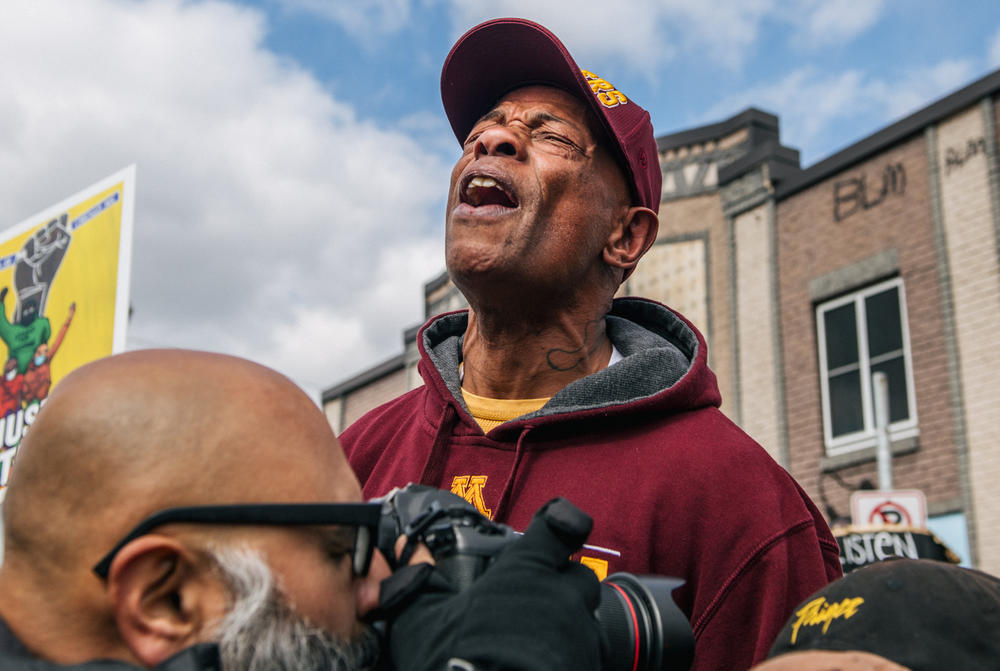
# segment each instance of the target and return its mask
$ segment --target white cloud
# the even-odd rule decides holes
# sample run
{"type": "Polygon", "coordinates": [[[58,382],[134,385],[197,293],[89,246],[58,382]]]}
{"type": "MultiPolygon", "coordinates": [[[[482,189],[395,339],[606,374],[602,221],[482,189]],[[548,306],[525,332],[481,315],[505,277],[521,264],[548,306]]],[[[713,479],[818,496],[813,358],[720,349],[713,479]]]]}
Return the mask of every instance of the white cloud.
{"type": "Polygon", "coordinates": [[[1000,29],[998,29],[990,40],[988,48],[988,66],[991,68],[1000,68],[1000,29]]]}
{"type": "Polygon", "coordinates": [[[557,0],[541,3],[531,0],[495,0],[487,5],[456,0],[450,0],[452,21],[456,36],[480,21],[499,16],[519,16],[538,21],[553,30],[567,45],[578,61],[616,59],[652,79],[662,75],[662,67],[682,55],[687,63],[708,63],[735,71],[741,71],[754,48],[770,48],[761,42],[765,23],[790,24],[798,29],[792,40],[801,48],[814,50],[830,44],[848,42],[873,26],[882,17],[886,4],[884,0],[719,0],[699,2],[688,0],[634,0],[616,3],[603,0],[557,0]]]}
{"type": "MultiPolygon", "coordinates": [[[[516,16],[538,21],[552,30],[564,41],[581,65],[596,68],[611,59],[653,81],[659,76],[663,67],[680,54],[731,69],[740,69],[749,51],[758,41],[761,23],[769,17],[779,19],[788,10],[780,5],[783,0],[714,0],[710,2],[693,2],[689,0],[631,0],[627,2],[609,3],[603,0],[495,0],[485,3],[462,0],[444,0],[454,39],[479,22],[495,17],[516,16]]],[[[441,0],[368,0],[352,3],[317,0],[274,0],[287,10],[309,13],[342,26],[363,49],[369,41],[405,30],[413,17],[415,6],[419,12],[441,0]]]]}
{"type": "Polygon", "coordinates": [[[558,35],[582,67],[594,69],[604,76],[611,77],[609,73],[602,71],[602,64],[613,58],[636,70],[652,72],[672,58],[675,47],[671,40],[665,38],[658,22],[660,11],[655,8],[656,3],[646,0],[624,3],[568,2],[561,0],[541,3],[528,0],[496,0],[488,4],[469,3],[452,0],[450,10],[451,22],[455,38],[474,25],[491,18],[510,16],[522,17],[541,23],[558,35]]]}
{"type": "MultiPolygon", "coordinates": [[[[883,16],[886,0],[633,0],[609,3],[605,0],[493,0],[488,3],[459,0],[444,0],[453,40],[478,23],[491,18],[514,16],[538,21],[558,35],[581,65],[597,70],[613,67],[608,61],[643,75],[651,82],[661,77],[665,66],[682,57],[686,63],[705,63],[735,71],[741,71],[753,50],[761,45],[765,23],[791,25],[797,30],[791,39],[802,49],[816,49],[831,44],[848,42],[874,25],[883,16]]],[[[429,4],[436,5],[442,0],[366,0],[353,3],[331,2],[324,0],[275,0],[288,10],[308,12],[344,27],[363,49],[372,40],[405,30],[415,13],[423,12],[429,4]]],[[[607,77],[614,73],[599,72],[607,77]]]]}
{"type": "Polygon", "coordinates": [[[352,0],[348,1],[328,0],[276,0],[287,10],[309,12],[340,25],[349,33],[358,37],[359,44],[365,45],[371,38],[393,34],[408,25],[410,21],[410,0],[352,0]]]}
{"type": "Polygon", "coordinates": [[[760,23],[776,6],[773,0],[719,0],[707,3],[684,0],[636,0],[618,3],[593,0],[556,0],[540,3],[530,0],[495,0],[487,5],[450,0],[452,25],[457,36],[477,23],[490,18],[506,16],[519,16],[540,22],[559,36],[584,68],[589,62],[595,69],[607,59],[614,59],[652,79],[661,76],[662,68],[682,52],[690,59],[706,61],[737,70],[758,38],[760,23]]]}
{"type": "Polygon", "coordinates": [[[323,372],[335,370],[344,365],[345,354],[360,361],[366,360],[370,361],[380,352],[367,336],[365,325],[360,317],[340,312],[318,304],[296,306],[293,310],[291,322],[277,324],[270,334],[278,354],[271,364],[281,370],[306,371],[299,373],[298,383],[311,392],[315,399],[319,391],[349,376],[353,370],[342,370],[334,380],[323,372]]]}
{"type": "Polygon", "coordinates": [[[854,71],[828,75],[808,66],[792,70],[778,81],[744,90],[724,98],[709,110],[707,118],[720,120],[751,106],[761,108],[780,117],[783,144],[798,148],[802,151],[804,165],[816,159],[812,147],[819,142],[824,131],[838,118],[866,112],[862,108],[871,105],[871,101],[865,98],[862,73],[854,71]]]}
{"type": "Polygon", "coordinates": [[[132,301],[136,310],[130,331],[133,346],[164,345],[230,351],[276,367],[306,386],[333,384],[350,372],[399,350],[401,330],[422,318],[419,286],[444,265],[427,250],[441,247],[440,218],[449,167],[402,130],[380,128],[361,119],[305,72],[261,46],[266,26],[260,12],[220,2],[81,0],[18,0],[4,3],[0,25],[0,176],[6,197],[0,202],[0,223],[13,224],[130,163],[138,164],[132,301]]]}
{"type": "Polygon", "coordinates": [[[969,83],[975,75],[974,64],[967,60],[946,60],[926,68],[910,71],[897,81],[890,82],[874,81],[870,87],[870,94],[883,105],[890,120],[898,119],[916,111],[930,102],[944,96],[969,83]]]}
{"type": "Polygon", "coordinates": [[[300,303],[292,308],[290,321],[277,323],[270,331],[271,349],[276,355],[270,364],[281,370],[298,371],[298,382],[317,396],[322,389],[345,379],[386,357],[386,353],[396,354],[403,349],[402,330],[418,324],[423,320],[418,308],[423,304],[423,283],[439,273],[444,268],[444,252],[442,243],[437,239],[417,241],[411,245],[388,248],[371,259],[373,266],[367,271],[381,279],[361,289],[348,309],[333,307],[322,302],[300,303]]]}
{"type": "Polygon", "coordinates": [[[800,30],[794,41],[801,48],[813,50],[830,45],[843,44],[849,42],[873,26],[881,17],[886,4],[883,0],[814,0],[810,3],[799,3],[786,7],[786,19],[799,26],[800,30]]]}
{"type": "Polygon", "coordinates": [[[724,98],[706,113],[707,119],[722,120],[752,105],[780,116],[782,143],[801,150],[803,166],[807,166],[858,139],[923,107],[930,101],[945,95],[967,82],[972,73],[972,64],[966,61],[944,61],[931,67],[909,71],[900,78],[892,80],[879,79],[863,71],[823,72],[809,65],[795,69],[777,81],[746,89],[724,98]],[[858,127],[856,138],[833,134],[834,127],[858,127]]]}

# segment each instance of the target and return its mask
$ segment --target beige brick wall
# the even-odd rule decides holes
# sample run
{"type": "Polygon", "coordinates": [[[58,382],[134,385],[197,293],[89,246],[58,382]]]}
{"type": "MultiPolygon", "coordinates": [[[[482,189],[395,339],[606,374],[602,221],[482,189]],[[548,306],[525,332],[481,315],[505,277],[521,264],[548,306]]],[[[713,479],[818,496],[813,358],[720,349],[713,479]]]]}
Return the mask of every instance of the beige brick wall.
{"type": "MultiPolygon", "coordinates": [[[[695,236],[707,241],[703,256],[707,265],[707,273],[699,272],[700,277],[707,277],[706,298],[704,309],[705,316],[689,315],[680,309],[689,319],[702,320],[696,322],[708,341],[709,363],[718,378],[723,400],[722,411],[729,413],[729,401],[733,399],[732,332],[730,325],[730,252],[727,240],[726,224],[718,194],[704,194],[688,198],[668,201],[661,204],[659,216],[660,223],[658,240],[671,241],[695,236]]],[[[632,289],[632,278],[623,286],[622,293],[630,295],[643,295],[632,289]]],[[[637,281],[644,270],[645,259],[638,267],[634,276],[637,281]]]]}
{"type": "Polygon", "coordinates": [[[1000,573],[1000,536],[996,532],[996,523],[1000,516],[1000,497],[997,484],[1000,480],[1000,388],[996,379],[1000,364],[998,337],[1000,333],[1000,272],[989,187],[982,109],[976,105],[938,125],[938,156],[943,224],[950,268],[956,333],[964,403],[970,480],[975,515],[980,567],[989,572],[1000,573]]]}
{"type": "MultiPolygon", "coordinates": [[[[942,308],[935,251],[924,137],[918,136],[778,203],[778,252],[780,292],[790,470],[814,499],[819,500],[820,463],[824,453],[816,329],[813,304],[809,294],[809,282],[889,250],[896,250],[906,295],[919,431],[919,450],[894,459],[894,486],[923,489],[931,506],[948,506],[960,497],[959,474],[955,450],[953,412],[948,392],[948,359],[943,337],[942,308]],[[877,198],[886,165],[902,165],[906,175],[905,191],[891,195],[867,209],[862,207],[835,222],[834,218],[834,190],[837,183],[865,184],[871,202],[877,198]]],[[[876,467],[874,461],[838,471],[845,481],[855,484],[863,477],[877,483],[876,467]]],[[[828,498],[840,513],[848,512],[848,493],[828,478],[823,482],[828,498]]],[[[842,216],[849,208],[841,207],[842,216]]]]}
{"type": "Polygon", "coordinates": [[[330,425],[334,432],[338,434],[346,427],[341,425],[341,420],[342,398],[336,398],[323,404],[323,410],[330,425]]]}
{"type": "Polygon", "coordinates": [[[406,372],[403,368],[377,380],[347,396],[344,400],[343,418],[344,418],[343,428],[346,428],[368,411],[405,393],[408,389],[406,372]]]}
{"type": "Polygon", "coordinates": [[[780,461],[779,409],[776,388],[776,377],[779,373],[773,345],[777,337],[773,322],[772,241],[769,204],[762,204],[754,209],[736,216],[733,223],[735,248],[738,349],[741,427],[768,450],[772,457],[780,461]]]}
{"type": "Polygon", "coordinates": [[[631,294],[646,297],[662,302],[682,314],[705,334],[708,328],[708,299],[707,290],[706,243],[704,239],[672,241],[658,241],[645,255],[640,266],[630,279],[628,289],[631,294]]]}

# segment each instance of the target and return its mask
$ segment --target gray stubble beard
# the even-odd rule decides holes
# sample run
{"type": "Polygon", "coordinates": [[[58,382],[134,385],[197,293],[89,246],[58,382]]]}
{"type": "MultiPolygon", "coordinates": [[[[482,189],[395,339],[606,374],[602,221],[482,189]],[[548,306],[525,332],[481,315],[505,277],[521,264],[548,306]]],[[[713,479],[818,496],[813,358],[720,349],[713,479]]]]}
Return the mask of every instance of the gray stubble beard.
{"type": "Polygon", "coordinates": [[[318,628],[294,610],[280,590],[270,567],[259,553],[246,549],[217,548],[210,552],[230,589],[232,607],[219,624],[217,636],[223,671],[309,671],[314,670],[359,671],[375,664],[380,649],[378,634],[366,626],[357,637],[347,640],[318,628]]]}

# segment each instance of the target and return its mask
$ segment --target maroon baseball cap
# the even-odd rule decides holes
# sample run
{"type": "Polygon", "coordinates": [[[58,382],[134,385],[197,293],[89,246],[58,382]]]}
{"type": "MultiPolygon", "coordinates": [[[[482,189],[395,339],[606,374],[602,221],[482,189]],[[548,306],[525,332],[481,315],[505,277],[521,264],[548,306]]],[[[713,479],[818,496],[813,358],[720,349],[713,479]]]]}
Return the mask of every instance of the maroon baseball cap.
{"type": "Polygon", "coordinates": [[[469,30],[456,42],[444,63],[441,78],[442,101],[453,130],[460,143],[464,142],[476,122],[497,103],[500,98],[514,89],[529,85],[549,85],[565,90],[590,106],[616,148],[636,203],[658,213],[662,178],[655,139],[649,113],[602,78],[579,67],[560,40],[551,32],[539,24],[521,18],[504,18],[487,21],[469,30]]]}

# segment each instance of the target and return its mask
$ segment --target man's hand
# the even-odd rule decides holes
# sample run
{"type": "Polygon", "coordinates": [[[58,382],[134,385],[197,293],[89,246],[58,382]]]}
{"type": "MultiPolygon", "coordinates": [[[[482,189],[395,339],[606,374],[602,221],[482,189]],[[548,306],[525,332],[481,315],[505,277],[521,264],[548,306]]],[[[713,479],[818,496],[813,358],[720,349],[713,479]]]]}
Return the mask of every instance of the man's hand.
{"type": "Polygon", "coordinates": [[[593,524],[591,518],[564,499],[553,499],[538,512],[524,535],[507,546],[497,560],[467,589],[457,593],[445,577],[428,564],[410,564],[383,582],[380,610],[389,620],[389,647],[394,667],[399,671],[445,670],[452,659],[478,670],[497,669],[525,671],[569,669],[587,671],[601,668],[601,633],[594,614],[600,598],[600,585],[593,571],[569,559],[571,554],[582,546],[593,524]]]}

